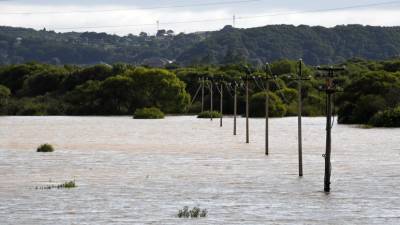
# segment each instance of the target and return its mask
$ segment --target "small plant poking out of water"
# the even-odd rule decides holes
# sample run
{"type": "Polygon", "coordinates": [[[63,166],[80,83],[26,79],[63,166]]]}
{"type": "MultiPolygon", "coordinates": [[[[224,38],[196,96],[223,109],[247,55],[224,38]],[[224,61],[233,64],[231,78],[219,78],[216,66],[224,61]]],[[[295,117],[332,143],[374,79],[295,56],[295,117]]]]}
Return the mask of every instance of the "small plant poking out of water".
{"type": "Polygon", "coordinates": [[[198,207],[194,207],[194,208],[189,210],[189,207],[187,206],[186,205],[183,209],[179,210],[178,214],[176,215],[180,218],[202,218],[207,217],[208,213],[207,209],[202,209],[198,207]]]}
{"type": "Polygon", "coordinates": [[[134,114],[134,119],[163,119],[165,116],[163,112],[159,109],[155,107],[150,107],[152,108],[147,108],[137,109],[134,114]]]}
{"type": "Polygon", "coordinates": [[[43,190],[58,189],[68,189],[75,188],[77,187],[75,181],[69,181],[62,184],[56,185],[51,185],[36,187],[35,189],[43,190]]]}
{"type": "Polygon", "coordinates": [[[223,115],[220,112],[216,111],[205,111],[201,113],[196,117],[201,119],[208,118],[219,118],[223,115]]]}
{"type": "Polygon", "coordinates": [[[49,144],[44,144],[42,145],[37,148],[37,152],[53,152],[54,150],[53,146],[49,144]]]}

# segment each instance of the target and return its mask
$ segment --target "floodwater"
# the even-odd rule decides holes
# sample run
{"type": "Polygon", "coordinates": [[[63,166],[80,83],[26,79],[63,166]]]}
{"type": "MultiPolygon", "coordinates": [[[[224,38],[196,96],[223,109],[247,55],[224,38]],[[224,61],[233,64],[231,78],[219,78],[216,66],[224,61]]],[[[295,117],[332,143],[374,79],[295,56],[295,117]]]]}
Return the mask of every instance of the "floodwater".
{"type": "Polygon", "coordinates": [[[295,224],[400,224],[400,129],[361,129],[354,126],[334,125],[333,132],[332,192],[328,196],[323,192],[325,133],[325,118],[304,118],[304,178],[299,178],[297,174],[297,118],[271,119],[270,154],[267,158],[264,154],[264,119],[250,119],[250,144],[245,144],[244,119],[238,119],[238,136],[232,136],[232,118],[224,118],[224,128],[219,128],[219,121],[202,120],[188,116],[178,117],[169,117],[164,120],[134,120],[129,117],[0,117],[0,224],[67,224],[295,224]],[[175,215],[183,206],[207,208],[209,213],[206,219],[180,219],[175,215]],[[77,188],[68,190],[62,189],[38,190],[34,187],[61,183],[76,179],[77,188]],[[52,143],[57,150],[52,153],[35,153],[36,146],[44,143],[52,143]]]}

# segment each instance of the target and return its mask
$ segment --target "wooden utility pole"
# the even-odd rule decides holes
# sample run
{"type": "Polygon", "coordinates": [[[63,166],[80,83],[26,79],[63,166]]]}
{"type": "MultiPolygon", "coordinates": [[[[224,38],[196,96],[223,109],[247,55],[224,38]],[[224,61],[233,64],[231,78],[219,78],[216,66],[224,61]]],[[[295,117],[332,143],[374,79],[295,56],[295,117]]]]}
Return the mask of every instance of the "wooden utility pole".
{"type": "Polygon", "coordinates": [[[302,63],[303,65],[302,59],[299,60],[298,77],[298,150],[299,170],[299,176],[302,177],[303,175],[303,168],[302,149],[302,79],[302,63]]]}
{"type": "Polygon", "coordinates": [[[205,79],[204,81],[204,77],[201,78],[202,90],[202,100],[201,105],[202,103],[201,108],[201,112],[204,112],[204,98],[205,94],[204,85],[205,87],[204,83],[205,79]]]}
{"type": "Polygon", "coordinates": [[[250,75],[250,71],[248,67],[244,68],[246,69],[245,85],[246,91],[246,143],[250,143],[249,138],[249,85],[250,75]]]}
{"type": "Polygon", "coordinates": [[[325,68],[317,67],[317,70],[327,73],[320,76],[325,78],[326,85],[324,90],[326,93],[326,153],[324,154],[325,160],[325,166],[324,187],[324,191],[328,193],[330,192],[330,187],[331,181],[330,183],[331,173],[331,140],[332,118],[332,96],[337,90],[334,83],[335,72],[342,71],[345,69],[341,68],[327,67],[325,68]]]}
{"type": "Polygon", "coordinates": [[[269,90],[270,88],[269,79],[270,78],[266,77],[266,90],[265,107],[265,154],[268,155],[269,155],[269,90]]]}
{"type": "Polygon", "coordinates": [[[234,123],[233,134],[236,135],[237,135],[237,87],[238,85],[236,81],[234,83],[234,123]]]}
{"type": "Polygon", "coordinates": [[[266,96],[265,101],[265,154],[268,155],[269,155],[269,99],[270,85],[270,81],[274,79],[275,76],[273,75],[269,64],[267,62],[265,69],[265,77],[261,78],[265,81],[266,86],[265,87],[266,96]]]}
{"type": "Polygon", "coordinates": [[[212,116],[213,110],[213,82],[211,79],[210,84],[210,110],[211,116],[209,117],[211,117],[210,119],[212,122],[213,118],[213,114],[212,116]]]}
{"type": "Polygon", "coordinates": [[[224,81],[221,81],[220,84],[220,115],[221,113],[220,118],[220,127],[224,126],[223,125],[223,87],[224,81]]]}

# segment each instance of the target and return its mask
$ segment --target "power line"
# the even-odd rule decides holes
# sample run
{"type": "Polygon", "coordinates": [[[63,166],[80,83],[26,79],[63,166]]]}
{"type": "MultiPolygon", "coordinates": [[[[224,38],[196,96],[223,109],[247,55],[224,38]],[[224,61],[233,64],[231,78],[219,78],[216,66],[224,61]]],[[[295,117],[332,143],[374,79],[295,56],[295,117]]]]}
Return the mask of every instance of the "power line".
{"type": "Polygon", "coordinates": [[[301,11],[287,12],[271,14],[267,14],[254,16],[240,17],[236,19],[250,19],[264,17],[282,16],[289,15],[303,14],[314,13],[324,12],[335,11],[340,11],[349,9],[366,8],[379,6],[390,5],[399,4],[400,2],[399,0],[395,1],[393,1],[378,3],[366,4],[349,6],[325,9],[305,10],[301,11]]]}
{"type": "MultiPolygon", "coordinates": [[[[338,11],[349,9],[364,8],[381,6],[386,5],[400,4],[400,0],[394,1],[371,4],[357,5],[343,7],[323,9],[307,10],[300,11],[294,12],[290,12],[274,13],[261,15],[249,16],[239,17],[235,16],[235,20],[245,20],[258,18],[279,16],[292,15],[302,14],[315,13],[321,12],[338,11]]],[[[121,25],[99,26],[90,26],[59,28],[50,28],[56,30],[61,30],[84,29],[108,28],[138,27],[149,26],[155,26],[155,23],[146,23],[142,24],[121,25]]],[[[212,22],[225,21],[230,21],[232,20],[231,16],[230,18],[226,17],[227,18],[205,19],[181,21],[172,21],[168,22],[160,23],[160,25],[171,25],[179,24],[202,23],[212,22]]]]}
{"type": "Polygon", "coordinates": [[[237,0],[233,1],[228,1],[210,2],[206,3],[188,4],[181,5],[163,6],[149,7],[127,8],[115,9],[93,10],[86,10],[64,11],[53,11],[31,12],[9,12],[1,13],[1,15],[23,15],[44,14],[63,14],[84,13],[100,13],[98,12],[106,13],[108,12],[127,11],[152,10],[161,9],[185,8],[192,7],[202,7],[209,6],[224,5],[239,4],[246,3],[264,1],[262,0],[237,0]]]}

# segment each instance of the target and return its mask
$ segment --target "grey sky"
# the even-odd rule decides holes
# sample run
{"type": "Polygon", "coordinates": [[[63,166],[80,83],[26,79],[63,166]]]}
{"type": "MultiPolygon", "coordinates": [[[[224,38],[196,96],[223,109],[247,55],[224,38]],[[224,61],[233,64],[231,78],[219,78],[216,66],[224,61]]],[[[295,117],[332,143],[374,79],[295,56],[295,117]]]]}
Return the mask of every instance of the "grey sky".
{"type": "Polygon", "coordinates": [[[172,29],[178,32],[189,32],[220,29],[225,25],[233,23],[233,15],[236,15],[236,27],[248,27],[263,26],[269,24],[301,24],[331,26],[356,23],[374,25],[391,26],[400,25],[399,11],[400,7],[400,1],[380,0],[361,0],[357,1],[351,0],[322,1],[310,0],[282,0],[278,1],[266,0],[156,0],[137,1],[117,0],[110,1],[100,0],[71,0],[67,1],[31,0],[0,0],[0,25],[28,27],[39,29],[44,27],[62,32],[74,30],[79,31],[94,31],[112,33],[124,35],[130,33],[136,34],[142,31],[153,33],[157,30],[157,20],[160,24],[159,28],[172,29]],[[315,12],[313,10],[349,7],[361,5],[370,5],[366,7],[358,7],[339,10],[315,12]],[[386,3],[391,2],[391,4],[377,5],[372,4],[386,3]]]}

